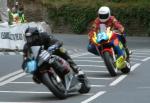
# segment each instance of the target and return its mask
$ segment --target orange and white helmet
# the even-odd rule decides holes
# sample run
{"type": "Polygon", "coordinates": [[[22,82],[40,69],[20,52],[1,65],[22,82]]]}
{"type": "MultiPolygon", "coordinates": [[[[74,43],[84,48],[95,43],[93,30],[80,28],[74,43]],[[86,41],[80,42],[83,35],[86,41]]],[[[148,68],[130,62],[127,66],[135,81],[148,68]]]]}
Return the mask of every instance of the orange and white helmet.
{"type": "Polygon", "coordinates": [[[105,6],[103,6],[99,8],[98,13],[99,18],[101,22],[106,22],[109,18],[111,15],[109,7],[105,6]]]}

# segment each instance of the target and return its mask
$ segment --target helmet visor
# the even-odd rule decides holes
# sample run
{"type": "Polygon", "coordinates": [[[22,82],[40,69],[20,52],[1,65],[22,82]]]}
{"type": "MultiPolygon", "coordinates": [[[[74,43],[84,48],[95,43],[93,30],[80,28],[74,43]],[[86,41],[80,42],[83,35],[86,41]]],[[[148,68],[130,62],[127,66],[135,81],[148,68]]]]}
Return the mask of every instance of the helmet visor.
{"type": "Polygon", "coordinates": [[[99,18],[102,19],[107,19],[109,16],[109,14],[99,14],[99,18]]]}

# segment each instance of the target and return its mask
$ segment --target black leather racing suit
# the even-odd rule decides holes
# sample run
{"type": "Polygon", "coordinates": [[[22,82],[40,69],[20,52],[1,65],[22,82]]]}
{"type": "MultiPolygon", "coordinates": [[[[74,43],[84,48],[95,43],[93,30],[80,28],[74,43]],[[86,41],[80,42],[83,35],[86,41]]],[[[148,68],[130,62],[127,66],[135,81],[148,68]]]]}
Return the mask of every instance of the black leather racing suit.
{"type": "MultiPolygon", "coordinates": [[[[29,50],[30,52],[30,47],[33,46],[41,46],[43,45],[45,50],[49,49],[47,48],[53,45],[55,45],[62,48],[61,46],[63,45],[63,42],[62,42],[58,40],[52,35],[47,34],[46,32],[43,32],[39,34],[39,39],[34,42],[30,43],[31,44],[27,43],[25,44],[23,50],[24,61],[26,60],[24,59],[28,57],[29,50]]],[[[68,61],[68,62],[72,68],[74,72],[78,73],[78,66],[76,65],[68,54],[66,50],[64,48],[63,51],[60,49],[58,49],[53,53],[63,58],[68,61]]],[[[23,65],[22,68],[24,68],[23,65]]],[[[24,64],[24,62],[22,63],[24,64]]]]}

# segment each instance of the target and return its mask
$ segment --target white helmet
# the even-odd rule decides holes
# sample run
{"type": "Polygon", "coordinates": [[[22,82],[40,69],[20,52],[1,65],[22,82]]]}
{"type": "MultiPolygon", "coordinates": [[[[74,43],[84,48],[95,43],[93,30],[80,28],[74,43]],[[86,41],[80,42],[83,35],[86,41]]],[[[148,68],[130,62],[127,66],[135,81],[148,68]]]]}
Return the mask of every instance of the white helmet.
{"type": "Polygon", "coordinates": [[[106,22],[109,18],[111,16],[109,7],[105,6],[103,6],[99,8],[98,13],[99,18],[101,22],[106,22]]]}

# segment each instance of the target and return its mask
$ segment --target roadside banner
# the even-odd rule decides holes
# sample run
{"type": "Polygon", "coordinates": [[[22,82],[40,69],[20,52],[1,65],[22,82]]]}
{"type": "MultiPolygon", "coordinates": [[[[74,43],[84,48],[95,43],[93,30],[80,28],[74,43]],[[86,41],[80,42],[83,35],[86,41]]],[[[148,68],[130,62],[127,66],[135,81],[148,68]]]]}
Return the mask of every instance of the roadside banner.
{"type": "Polygon", "coordinates": [[[12,25],[8,25],[8,23],[1,23],[0,26],[0,48],[1,50],[5,49],[4,50],[6,49],[9,50],[13,50],[17,49],[22,50],[25,43],[24,33],[27,28],[30,27],[37,27],[42,33],[43,31],[50,32],[46,30],[48,29],[50,30],[49,26],[44,22],[30,22],[28,23],[18,24],[12,25]]]}
{"type": "Polygon", "coordinates": [[[5,49],[10,47],[10,43],[9,39],[5,39],[8,38],[5,36],[8,36],[10,32],[9,29],[7,21],[6,23],[1,23],[0,26],[0,47],[1,49],[5,49]]]}

